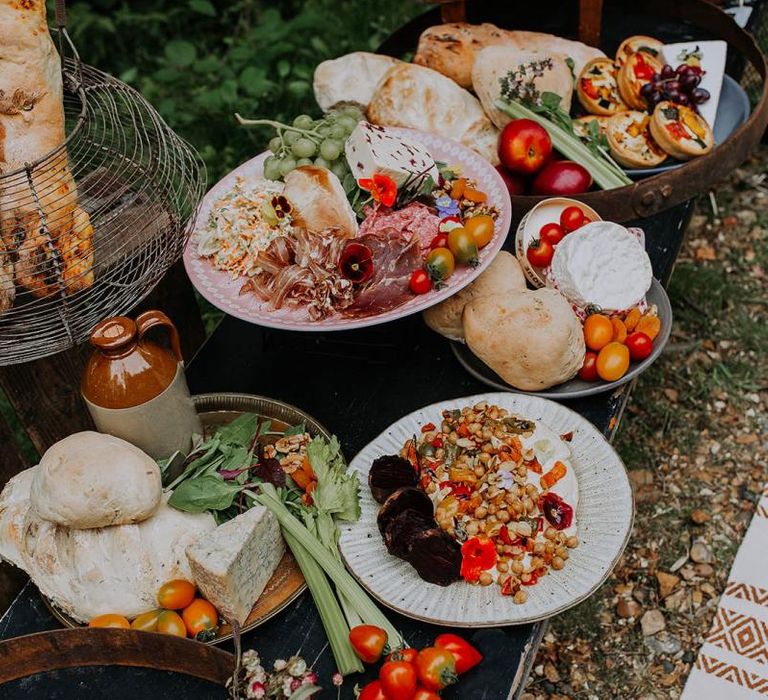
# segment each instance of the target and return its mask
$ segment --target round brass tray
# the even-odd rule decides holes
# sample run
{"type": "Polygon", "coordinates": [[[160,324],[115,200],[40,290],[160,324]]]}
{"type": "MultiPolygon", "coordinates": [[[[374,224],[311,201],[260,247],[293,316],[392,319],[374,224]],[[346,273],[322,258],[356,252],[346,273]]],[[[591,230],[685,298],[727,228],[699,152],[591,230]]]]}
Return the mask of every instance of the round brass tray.
{"type": "MultiPolygon", "coordinates": [[[[219,426],[227,424],[243,413],[255,413],[272,421],[274,427],[281,429],[301,423],[305,424],[307,431],[314,436],[318,435],[330,439],[331,435],[325,427],[308,414],[293,406],[276,400],[253,395],[233,393],[213,393],[194,396],[193,400],[202,421],[206,437],[214,432],[219,426]]],[[[251,611],[241,631],[245,633],[257,627],[282,611],[300,596],[306,588],[305,580],[295,559],[290,551],[286,551],[275,572],[251,611]]],[[[55,607],[47,598],[42,597],[54,617],[66,627],[79,629],[82,625],[55,607]]],[[[208,643],[217,644],[232,638],[232,629],[227,625],[222,625],[216,638],[208,643]]]]}

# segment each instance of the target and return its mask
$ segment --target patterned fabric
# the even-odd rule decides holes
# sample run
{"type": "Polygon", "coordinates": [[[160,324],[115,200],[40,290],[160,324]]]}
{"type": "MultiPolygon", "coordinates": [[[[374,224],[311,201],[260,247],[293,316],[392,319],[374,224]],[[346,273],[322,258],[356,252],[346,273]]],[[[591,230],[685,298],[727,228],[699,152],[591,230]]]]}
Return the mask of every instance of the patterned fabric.
{"type": "Polygon", "coordinates": [[[719,603],[715,618],[686,684],[681,700],[755,700],[768,698],[768,555],[768,487],[765,488],[755,514],[737,555],[727,585],[719,603]]]}

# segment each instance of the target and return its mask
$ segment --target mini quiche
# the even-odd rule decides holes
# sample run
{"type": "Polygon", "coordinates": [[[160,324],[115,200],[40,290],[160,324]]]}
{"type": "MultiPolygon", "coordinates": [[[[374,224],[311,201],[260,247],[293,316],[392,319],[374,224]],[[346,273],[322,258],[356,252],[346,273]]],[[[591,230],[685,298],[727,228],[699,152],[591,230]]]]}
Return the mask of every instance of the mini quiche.
{"type": "Polygon", "coordinates": [[[654,140],[649,130],[650,118],[648,114],[638,111],[627,111],[616,114],[608,120],[606,135],[611,153],[614,159],[623,166],[631,168],[642,168],[658,166],[666,159],[667,155],[654,140]]]}
{"type": "Polygon", "coordinates": [[[664,150],[679,160],[688,160],[705,154],[711,151],[714,145],[714,136],[710,127],[702,117],[689,107],[675,104],[669,101],[663,101],[657,105],[650,120],[650,130],[653,137],[664,150]]]}
{"type": "Polygon", "coordinates": [[[622,101],[619,92],[617,82],[616,69],[611,59],[601,57],[589,61],[582,70],[577,81],[577,95],[582,106],[590,113],[596,115],[609,116],[626,109],[626,105],[622,101]]]}
{"type": "Polygon", "coordinates": [[[642,87],[651,81],[655,73],[660,72],[663,65],[661,60],[644,51],[639,51],[628,56],[618,72],[617,79],[619,93],[622,99],[630,108],[641,110],[646,109],[647,105],[646,101],[641,94],[642,87]]]}
{"type": "Polygon", "coordinates": [[[581,138],[586,138],[589,133],[590,123],[596,122],[599,135],[605,135],[607,130],[607,125],[610,117],[601,115],[595,115],[591,114],[573,119],[572,123],[575,134],[581,138]]]}
{"type": "Polygon", "coordinates": [[[663,43],[652,37],[641,35],[629,37],[622,42],[617,51],[615,61],[618,67],[623,65],[630,56],[640,51],[642,51],[660,61],[663,60],[663,43]]]}

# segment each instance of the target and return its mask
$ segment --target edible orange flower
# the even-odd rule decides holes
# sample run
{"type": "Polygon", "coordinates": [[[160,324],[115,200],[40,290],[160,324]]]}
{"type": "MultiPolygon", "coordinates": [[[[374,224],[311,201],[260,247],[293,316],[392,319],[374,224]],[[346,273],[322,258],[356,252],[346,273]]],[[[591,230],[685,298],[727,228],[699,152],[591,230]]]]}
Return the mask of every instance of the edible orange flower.
{"type": "Polygon", "coordinates": [[[461,549],[462,557],[462,562],[460,571],[461,575],[466,581],[473,582],[478,580],[482,572],[491,568],[495,565],[497,558],[496,548],[493,542],[487,538],[473,537],[464,542],[461,549]]]}
{"type": "Polygon", "coordinates": [[[397,186],[394,180],[386,175],[377,173],[371,178],[364,178],[357,181],[360,188],[369,192],[374,200],[386,206],[391,207],[395,202],[397,195],[397,186]]]}

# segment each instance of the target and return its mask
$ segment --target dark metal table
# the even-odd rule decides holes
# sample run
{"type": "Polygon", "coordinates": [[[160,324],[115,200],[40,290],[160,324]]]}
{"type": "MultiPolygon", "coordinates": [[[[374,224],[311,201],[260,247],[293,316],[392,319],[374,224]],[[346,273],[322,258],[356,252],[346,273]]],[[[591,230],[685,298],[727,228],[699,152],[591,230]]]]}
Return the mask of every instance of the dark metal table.
{"type": "MultiPolygon", "coordinates": [[[[265,395],[292,403],[309,412],[340,438],[346,456],[351,457],[395,420],[423,405],[489,390],[467,374],[454,357],[446,340],[428,330],[418,315],[382,326],[346,332],[322,334],[270,331],[227,317],[200,350],[187,370],[192,393],[227,391],[265,395]]],[[[481,673],[471,672],[463,677],[459,687],[444,693],[446,700],[458,698],[501,700],[518,696],[529,672],[546,625],[538,624],[472,631],[467,634],[486,656],[481,673]]],[[[315,666],[326,689],[335,667],[320,620],[309,595],[305,593],[297,603],[244,638],[244,648],[255,647],[268,661],[300,651],[315,666]]],[[[693,208],[689,202],[643,222],[655,276],[667,284],[693,208]]],[[[0,621],[0,639],[58,627],[34,587],[28,584],[0,621]]],[[[609,439],[613,437],[631,389],[629,384],[613,393],[565,403],[594,423],[609,439]]],[[[390,613],[390,617],[412,646],[428,645],[440,629],[390,613]]],[[[134,698],[163,697],[163,676],[139,674],[131,682],[134,698]]],[[[28,697],[28,688],[19,685],[3,689],[3,699],[28,697]]],[[[210,690],[193,693],[194,679],[186,680],[191,695],[209,697],[210,690]]],[[[341,696],[353,699],[352,683],[346,682],[341,696]]],[[[127,672],[109,667],[110,677],[124,676],[127,672]]],[[[505,246],[511,250],[515,239],[511,235],[505,246]]],[[[335,697],[334,688],[321,696],[335,697]]],[[[74,697],[70,692],[59,697],[74,697]]]]}

